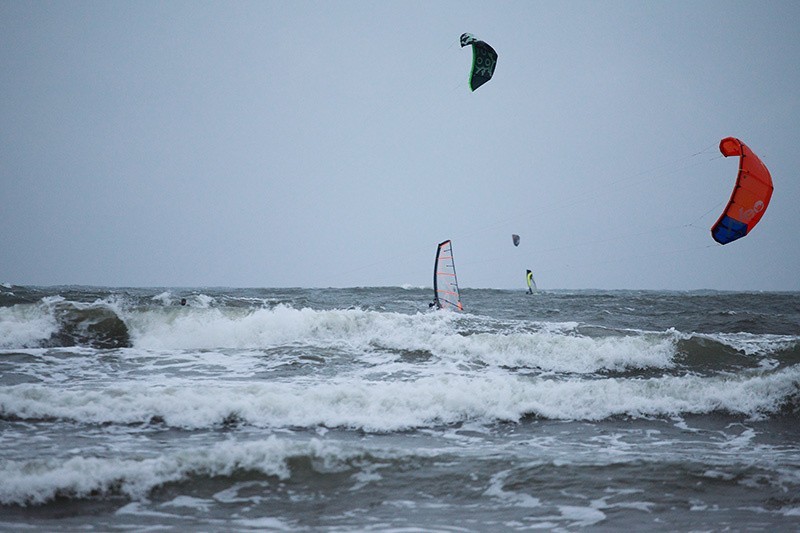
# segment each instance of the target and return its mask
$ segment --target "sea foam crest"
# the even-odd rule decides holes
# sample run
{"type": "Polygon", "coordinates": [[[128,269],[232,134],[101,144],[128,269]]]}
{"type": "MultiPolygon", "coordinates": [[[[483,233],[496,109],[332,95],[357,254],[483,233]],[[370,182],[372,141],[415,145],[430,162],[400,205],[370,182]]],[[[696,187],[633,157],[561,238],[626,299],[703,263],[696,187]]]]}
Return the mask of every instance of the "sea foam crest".
{"type": "Polygon", "coordinates": [[[308,308],[297,309],[283,304],[270,308],[248,309],[224,309],[216,308],[162,311],[150,311],[129,314],[126,318],[136,348],[163,349],[268,348],[288,344],[303,343],[312,346],[350,346],[356,349],[368,349],[374,341],[389,335],[398,340],[398,334],[413,344],[443,329],[447,330],[458,317],[453,313],[433,313],[409,315],[396,313],[384,313],[357,309],[337,310],[315,310],[308,308]],[[407,337],[413,330],[417,333],[407,337]]]}
{"type": "Polygon", "coordinates": [[[185,384],[168,386],[120,385],[99,390],[67,390],[35,384],[14,385],[0,389],[0,414],[24,419],[49,418],[70,419],[85,423],[147,423],[157,420],[174,427],[201,428],[218,426],[232,421],[261,427],[286,428],[344,427],[373,432],[387,432],[468,422],[491,424],[500,421],[518,421],[528,415],[565,420],[598,420],[616,416],[646,417],[709,413],[719,411],[756,417],[776,412],[787,403],[797,399],[800,368],[790,367],[780,371],[739,376],[666,376],[646,379],[614,378],[588,380],[584,378],[554,379],[523,377],[499,371],[488,370],[480,375],[457,375],[446,373],[405,381],[370,381],[353,377],[313,382],[231,384],[227,386],[185,384]]]}
{"type": "Polygon", "coordinates": [[[29,348],[39,346],[59,330],[59,325],[49,301],[44,301],[36,305],[22,304],[0,308],[0,348],[29,348]]]}
{"type": "Polygon", "coordinates": [[[781,351],[786,351],[800,347],[800,337],[791,335],[741,333],[729,334],[719,333],[712,335],[705,335],[749,356],[768,356],[781,351]]]}
{"type": "Polygon", "coordinates": [[[466,357],[488,364],[512,367],[535,368],[558,372],[585,373],[633,368],[668,368],[674,366],[673,360],[676,353],[677,337],[672,335],[640,335],[597,337],[546,332],[516,333],[504,335],[484,333],[465,336],[459,335],[437,336],[432,339],[433,351],[454,358],[466,357]]]}
{"type": "Polygon", "coordinates": [[[124,459],[74,456],[67,459],[57,458],[22,461],[5,461],[0,464],[0,503],[25,505],[44,503],[58,496],[81,498],[97,494],[122,494],[134,499],[144,498],[154,488],[166,483],[184,480],[195,475],[212,476],[228,476],[237,471],[253,471],[283,479],[290,478],[291,472],[286,460],[296,457],[310,457],[315,468],[323,472],[347,467],[347,460],[364,452],[359,451],[345,452],[337,446],[314,439],[303,443],[284,440],[271,436],[265,440],[245,442],[231,440],[204,447],[170,452],[154,458],[124,459]]]}
{"type": "Polygon", "coordinates": [[[316,310],[279,305],[272,308],[227,310],[216,308],[168,311],[151,311],[130,315],[127,320],[136,349],[266,349],[279,346],[302,345],[315,349],[346,349],[357,354],[376,350],[429,352],[432,356],[459,362],[471,361],[489,365],[538,368],[550,371],[583,373],[646,367],[665,368],[673,366],[678,334],[672,333],[593,337],[576,334],[571,323],[562,327],[546,324],[533,331],[517,331],[512,327],[505,332],[481,332],[480,318],[462,316],[455,313],[427,313],[407,314],[359,310],[316,310]]]}

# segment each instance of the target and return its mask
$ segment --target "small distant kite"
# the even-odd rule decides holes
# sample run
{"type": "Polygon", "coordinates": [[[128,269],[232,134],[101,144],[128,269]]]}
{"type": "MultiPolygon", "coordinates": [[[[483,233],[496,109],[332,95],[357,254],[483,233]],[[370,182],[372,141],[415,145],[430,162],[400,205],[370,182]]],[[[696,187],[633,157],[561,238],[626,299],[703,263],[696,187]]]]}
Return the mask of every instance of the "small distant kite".
{"type": "Polygon", "coordinates": [[[770,201],[773,191],[772,179],[769,171],[762,161],[742,142],[738,138],[728,137],[721,140],[720,145],[720,151],[726,157],[736,155],[740,156],[739,167],[736,184],[726,207],[719,219],[711,228],[712,237],[717,242],[724,245],[747,235],[761,219],[770,201]]]}
{"type": "Polygon", "coordinates": [[[494,49],[489,45],[483,41],[479,40],[473,35],[469,33],[463,33],[460,38],[461,48],[472,44],[473,54],[473,62],[470,74],[470,87],[473,92],[492,78],[495,68],[498,56],[494,49]]]}
{"type": "Polygon", "coordinates": [[[515,234],[512,234],[512,241],[515,247],[519,245],[520,239],[519,235],[515,234]]]}

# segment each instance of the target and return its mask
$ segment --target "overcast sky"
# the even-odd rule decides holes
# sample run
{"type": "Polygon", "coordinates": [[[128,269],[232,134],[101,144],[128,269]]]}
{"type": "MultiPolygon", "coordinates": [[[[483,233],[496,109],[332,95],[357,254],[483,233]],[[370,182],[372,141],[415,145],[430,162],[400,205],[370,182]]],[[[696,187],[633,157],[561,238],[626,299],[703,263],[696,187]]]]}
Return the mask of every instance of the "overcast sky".
{"type": "Polygon", "coordinates": [[[252,2],[0,1],[0,283],[46,285],[296,287],[431,286],[436,243],[450,238],[462,287],[523,288],[525,268],[533,269],[540,288],[800,290],[800,2],[488,1],[260,1],[252,2]],[[750,235],[724,247],[713,242],[709,230],[732,193],[738,161],[719,156],[719,140],[737,136],[757,153],[772,173],[776,191],[766,214],[750,235]],[[466,84],[473,54],[457,42],[463,31],[489,42],[500,55],[493,79],[473,93],[466,84]],[[519,248],[512,245],[511,233],[522,236],[519,248]]]}

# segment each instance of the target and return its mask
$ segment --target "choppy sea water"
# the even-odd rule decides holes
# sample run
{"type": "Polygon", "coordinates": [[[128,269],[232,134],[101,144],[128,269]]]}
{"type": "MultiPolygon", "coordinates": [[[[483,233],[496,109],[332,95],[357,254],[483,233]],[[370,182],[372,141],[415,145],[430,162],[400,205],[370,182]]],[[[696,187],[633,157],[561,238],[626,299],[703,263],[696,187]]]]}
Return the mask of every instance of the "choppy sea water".
{"type": "Polygon", "coordinates": [[[466,313],[428,311],[430,288],[294,289],[130,289],[71,287],[0,287],[0,530],[245,530],[408,531],[625,530],[798,530],[800,515],[800,293],[602,291],[463,291],[466,313]]]}

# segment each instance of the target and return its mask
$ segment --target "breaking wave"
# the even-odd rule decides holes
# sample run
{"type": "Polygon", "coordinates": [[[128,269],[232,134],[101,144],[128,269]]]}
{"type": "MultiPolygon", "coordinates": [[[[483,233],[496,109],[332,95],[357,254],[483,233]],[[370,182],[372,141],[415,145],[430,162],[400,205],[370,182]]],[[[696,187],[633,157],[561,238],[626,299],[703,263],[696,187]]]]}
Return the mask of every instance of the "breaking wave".
{"type": "Polygon", "coordinates": [[[469,422],[488,424],[511,421],[515,423],[528,416],[562,420],[599,420],[618,416],[639,417],[668,417],[677,415],[721,412],[754,417],[770,415],[797,401],[800,390],[800,368],[793,367],[782,371],[732,376],[664,376],[656,378],[556,379],[518,376],[500,372],[490,372],[479,376],[443,374],[405,381],[332,380],[328,382],[243,384],[220,385],[191,383],[156,387],[143,384],[119,385],[99,390],[66,390],[35,384],[21,384],[0,389],[0,416],[6,419],[63,419],[92,424],[160,424],[189,429],[210,428],[228,424],[243,424],[267,428],[294,428],[339,427],[374,432],[388,432],[469,422]]]}

